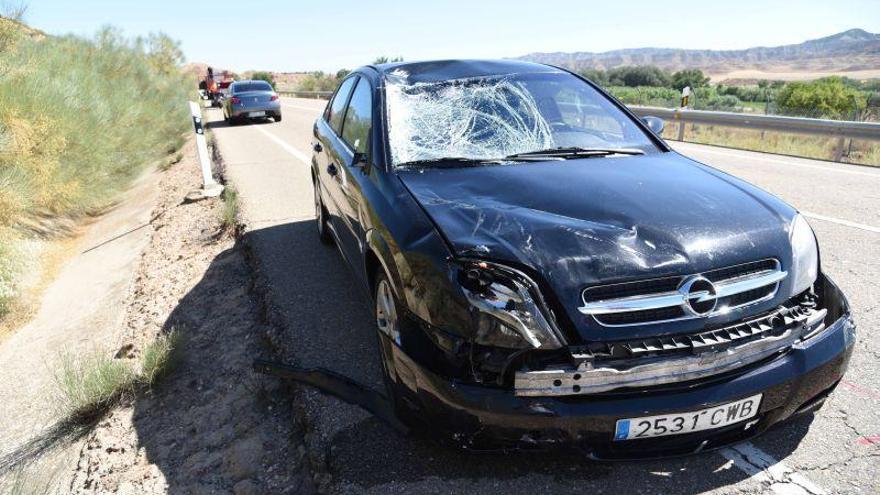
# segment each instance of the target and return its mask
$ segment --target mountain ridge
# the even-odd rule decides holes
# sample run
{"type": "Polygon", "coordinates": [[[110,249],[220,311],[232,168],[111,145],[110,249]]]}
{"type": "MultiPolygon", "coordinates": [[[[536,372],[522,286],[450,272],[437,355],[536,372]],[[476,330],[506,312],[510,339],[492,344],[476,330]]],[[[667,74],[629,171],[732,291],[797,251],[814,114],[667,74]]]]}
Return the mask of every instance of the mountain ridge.
{"type": "Polygon", "coordinates": [[[759,46],[736,50],[690,49],[651,47],[619,49],[603,52],[536,52],[521,56],[517,59],[562,66],[577,70],[590,69],[606,70],[627,65],[655,65],[666,70],[701,69],[716,80],[738,74],[763,73],[781,79],[802,79],[839,73],[843,75],[853,74],[857,78],[880,77],[880,34],[856,28],[795,44],[775,46],[759,46]]]}

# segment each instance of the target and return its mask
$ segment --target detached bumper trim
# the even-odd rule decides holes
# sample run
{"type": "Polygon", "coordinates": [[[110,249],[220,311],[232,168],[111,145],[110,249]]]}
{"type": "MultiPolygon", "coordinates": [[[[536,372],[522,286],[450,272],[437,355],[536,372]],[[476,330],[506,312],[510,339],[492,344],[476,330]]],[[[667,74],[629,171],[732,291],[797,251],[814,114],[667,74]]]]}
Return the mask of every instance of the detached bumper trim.
{"type": "Polygon", "coordinates": [[[846,325],[852,325],[851,320],[845,317],[839,319],[826,329],[823,322],[827,314],[826,308],[812,312],[803,322],[787,329],[779,336],[768,336],[761,339],[718,351],[703,352],[698,355],[673,358],[644,359],[645,363],[632,366],[595,363],[586,363],[576,368],[516,372],[514,379],[515,396],[531,397],[566,396],[593,394],[628,387],[645,387],[693,380],[724,373],[761,360],[790,348],[807,336],[812,338],[826,331],[834,331],[846,325]]]}

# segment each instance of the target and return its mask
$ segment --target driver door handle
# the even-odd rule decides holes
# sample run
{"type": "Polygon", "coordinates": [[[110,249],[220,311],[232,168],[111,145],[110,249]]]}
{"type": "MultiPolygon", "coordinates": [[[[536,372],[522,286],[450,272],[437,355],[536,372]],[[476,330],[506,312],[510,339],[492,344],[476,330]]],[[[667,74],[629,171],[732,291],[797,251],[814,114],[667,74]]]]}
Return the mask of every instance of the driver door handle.
{"type": "Polygon", "coordinates": [[[337,175],[339,171],[337,166],[333,163],[332,163],[328,165],[327,169],[327,173],[331,176],[335,176],[337,175]]]}
{"type": "Polygon", "coordinates": [[[314,152],[320,153],[323,149],[320,143],[314,143],[313,148],[314,152]]]}

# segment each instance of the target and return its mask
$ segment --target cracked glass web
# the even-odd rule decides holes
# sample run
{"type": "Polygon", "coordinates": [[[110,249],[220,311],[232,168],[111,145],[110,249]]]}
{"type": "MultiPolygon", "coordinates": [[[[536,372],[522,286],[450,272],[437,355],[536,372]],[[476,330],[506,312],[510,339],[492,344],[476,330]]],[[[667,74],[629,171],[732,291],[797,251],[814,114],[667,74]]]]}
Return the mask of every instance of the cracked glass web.
{"type": "Polygon", "coordinates": [[[535,100],[522,83],[505,79],[474,79],[454,81],[441,84],[421,83],[407,84],[404,77],[390,78],[386,87],[390,147],[393,163],[398,164],[419,160],[429,160],[444,157],[460,157],[482,159],[496,159],[512,154],[554,147],[554,141],[550,125],[541,114],[535,100]]]}

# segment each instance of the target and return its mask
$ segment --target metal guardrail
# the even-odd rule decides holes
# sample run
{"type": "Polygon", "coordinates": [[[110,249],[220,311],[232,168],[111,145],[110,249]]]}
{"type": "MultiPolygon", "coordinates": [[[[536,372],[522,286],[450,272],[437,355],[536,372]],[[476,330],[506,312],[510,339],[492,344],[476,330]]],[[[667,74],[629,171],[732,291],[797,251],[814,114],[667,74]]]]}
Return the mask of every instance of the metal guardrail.
{"type": "Polygon", "coordinates": [[[305,98],[324,99],[328,99],[334,93],[331,91],[288,91],[280,90],[276,92],[280,95],[305,98]]]}
{"type": "Polygon", "coordinates": [[[880,141],[880,123],[847,121],[767,115],[756,115],[740,113],[694,110],[688,110],[653,107],[629,106],[632,111],[640,117],[651,116],[662,118],[670,122],[677,122],[742,128],[766,131],[773,131],[854,139],[875,140],[880,141]]]}

